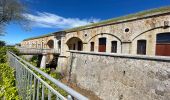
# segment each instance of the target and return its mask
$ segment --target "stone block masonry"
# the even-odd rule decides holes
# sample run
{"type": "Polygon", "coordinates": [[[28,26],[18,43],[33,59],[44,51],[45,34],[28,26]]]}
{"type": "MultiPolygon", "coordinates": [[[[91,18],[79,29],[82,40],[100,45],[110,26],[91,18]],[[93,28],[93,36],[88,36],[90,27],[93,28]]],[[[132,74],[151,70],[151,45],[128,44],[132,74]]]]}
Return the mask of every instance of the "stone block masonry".
{"type": "Polygon", "coordinates": [[[170,58],[168,57],[150,56],[134,56],[130,55],[114,54],[100,53],[80,52],[74,51],[70,51],[70,59],[72,59],[70,63],[68,67],[68,71],[71,71],[69,75],[72,82],[74,82],[80,87],[84,89],[92,91],[102,99],[105,100],[170,100],[170,58]]]}

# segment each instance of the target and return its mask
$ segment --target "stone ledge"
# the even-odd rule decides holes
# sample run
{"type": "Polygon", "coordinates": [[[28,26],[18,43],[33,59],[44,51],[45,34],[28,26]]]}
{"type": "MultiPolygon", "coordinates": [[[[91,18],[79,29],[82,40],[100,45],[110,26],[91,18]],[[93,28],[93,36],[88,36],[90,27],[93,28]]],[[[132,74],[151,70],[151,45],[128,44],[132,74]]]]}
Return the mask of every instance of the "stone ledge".
{"type": "Polygon", "coordinates": [[[168,62],[166,61],[170,62],[170,57],[160,56],[154,56],[142,55],[138,55],[124,54],[110,53],[96,52],[92,52],[82,51],[68,50],[70,51],[66,51],[72,53],[87,54],[93,55],[106,56],[111,56],[116,57],[127,58],[136,59],[151,60],[161,61],[165,61],[168,62]]]}

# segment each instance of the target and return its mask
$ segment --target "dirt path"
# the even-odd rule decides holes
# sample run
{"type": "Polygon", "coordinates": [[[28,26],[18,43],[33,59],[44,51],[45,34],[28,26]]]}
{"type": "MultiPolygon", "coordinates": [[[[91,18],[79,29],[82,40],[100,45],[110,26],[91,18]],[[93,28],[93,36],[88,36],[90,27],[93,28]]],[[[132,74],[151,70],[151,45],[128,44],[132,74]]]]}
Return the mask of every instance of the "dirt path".
{"type": "Polygon", "coordinates": [[[75,84],[73,83],[67,83],[69,82],[65,79],[62,79],[61,82],[63,82],[63,83],[68,85],[68,86],[72,88],[81,94],[85,96],[91,100],[102,100],[97,96],[91,91],[87,91],[89,90],[82,89],[75,84]]]}

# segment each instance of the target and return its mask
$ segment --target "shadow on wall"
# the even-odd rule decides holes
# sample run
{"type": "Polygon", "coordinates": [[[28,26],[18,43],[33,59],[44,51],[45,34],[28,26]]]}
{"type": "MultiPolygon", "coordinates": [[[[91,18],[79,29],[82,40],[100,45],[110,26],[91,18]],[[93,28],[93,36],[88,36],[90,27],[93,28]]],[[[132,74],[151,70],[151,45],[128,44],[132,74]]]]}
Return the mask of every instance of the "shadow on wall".
{"type": "Polygon", "coordinates": [[[58,55],[54,55],[52,60],[46,65],[46,68],[50,68],[51,70],[55,70],[58,64],[57,61],[58,63],[58,55]]]}

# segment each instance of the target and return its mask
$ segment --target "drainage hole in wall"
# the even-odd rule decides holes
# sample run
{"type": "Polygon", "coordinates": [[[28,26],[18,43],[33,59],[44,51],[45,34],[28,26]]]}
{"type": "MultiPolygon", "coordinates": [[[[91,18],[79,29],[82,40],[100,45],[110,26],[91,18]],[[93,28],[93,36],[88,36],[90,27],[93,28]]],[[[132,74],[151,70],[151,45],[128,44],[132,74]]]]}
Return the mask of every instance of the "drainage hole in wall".
{"type": "Polygon", "coordinates": [[[127,72],[123,71],[123,75],[125,75],[125,73],[127,72]]]}

